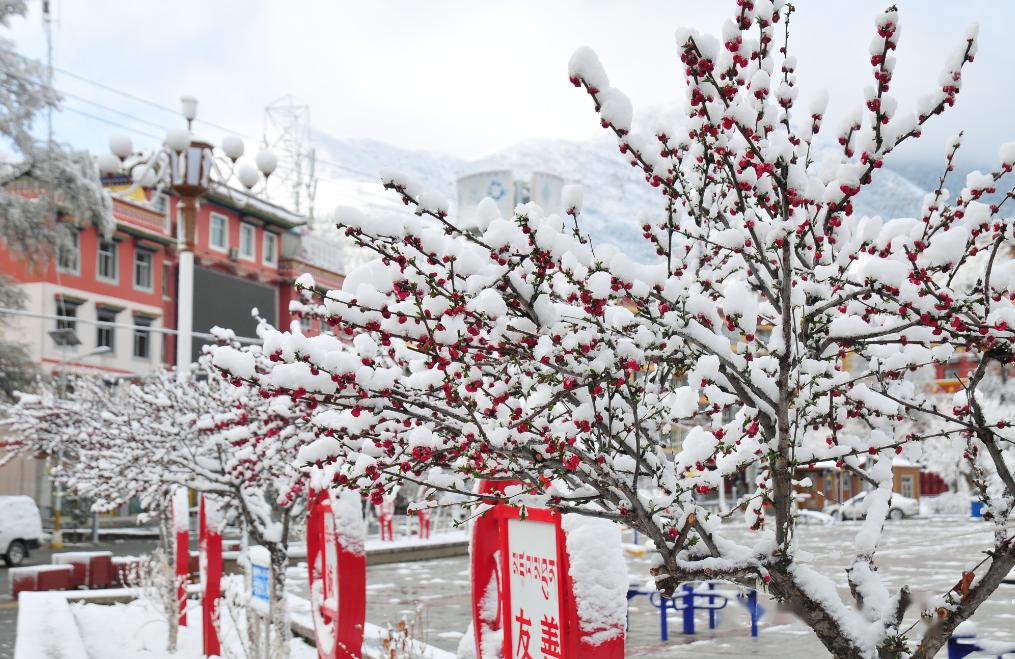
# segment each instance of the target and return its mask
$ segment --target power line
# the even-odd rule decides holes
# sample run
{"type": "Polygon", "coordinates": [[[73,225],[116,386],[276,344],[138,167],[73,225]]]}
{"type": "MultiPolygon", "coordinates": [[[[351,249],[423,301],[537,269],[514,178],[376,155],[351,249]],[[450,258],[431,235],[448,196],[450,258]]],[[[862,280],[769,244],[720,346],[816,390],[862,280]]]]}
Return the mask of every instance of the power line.
{"type": "Polygon", "coordinates": [[[103,118],[73,107],[67,106],[63,106],[61,109],[69,111],[109,125],[117,127],[157,140],[162,140],[163,138],[141,130],[107,119],[103,118]]]}
{"type": "MultiPolygon", "coordinates": [[[[45,82],[8,71],[7,74],[33,84],[51,87],[61,95],[160,130],[165,130],[163,125],[108,106],[71,92],[49,85],[45,82]]],[[[53,70],[63,75],[156,109],[178,115],[179,111],[162,104],[94,80],[54,65],[53,70]]],[[[64,105],[63,109],[111,126],[118,127],[149,138],[161,141],[163,137],[154,135],[143,130],[69,106],[64,105]]],[[[315,157],[316,163],[363,177],[369,181],[377,181],[379,175],[331,160],[315,157]]],[[[257,138],[214,122],[200,119],[194,121],[256,142],[257,138]]],[[[357,192],[382,199],[394,205],[393,201],[385,195],[366,190],[357,192]]],[[[318,179],[331,182],[342,182],[350,180],[316,175],[318,179]]],[[[28,59],[16,52],[8,49],[2,49],[23,59],[28,59]]]]}
{"type": "MultiPolygon", "coordinates": [[[[52,70],[63,75],[151,107],[179,116],[181,110],[172,108],[162,104],[94,80],[87,77],[53,65],[52,70]]],[[[258,141],[258,138],[252,136],[204,119],[199,118],[194,121],[250,140],[258,141]]],[[[30,78],[11,72],[4,72],[10,75],[35,84],[55,88],[44,81],[30,78]]],[[[12,49],[0,47],[5,52],[23,60],[35,61],[12,49]]],[[[59,92],[71,96],[68,92],[59,92]]]]}
{"type": "MultiPolygon", "coordinates": [[[[96,107],[101,109],[165,131],[164,126],[140,117],[110,107],[79,95],[59,89],[45,82],[11,71],[5,71],[4,74],[10,77],[15,78],[27,83],[51,89],[59,94],[96,107]]],[[[161,141],[162,138],[104,118],[64,105],[59,107],[62,110],[66,109],[102,122],[137,132],[161,141]]]]}
{"type": "MultiPolygon", "coordinates": [[[[179,111],[137,95],[112,87],[108,85],[58,67],[53,67],[55,71],[61,74],[157,109],[179,115],[179,111]]],[[[113,109],[64,90],[55,89],[61,94],[90,104],[152,126],[162,128],[159,124],[135,116],[128,113],[113,109]]],[[[378,174],[363,171],[347,165],[318,157],[315,162],[327,165],[375,180],[378,174]]],[[[258,138],[213,122],[201,119],[195,119],[195,123],[200,123],[257,142],[258,138]]],[[[12,72],[7,73],[12,76],[42,86],[47,86],[46,82],[29,78],[12,72]]],[[[28,59],[14,51],[3,49],[12,54],[28,59]]]]}
{"type": "MultiPolygon", "coordinates": [[[[140,326],[126,323],[110,322],[73,316],[35,312],[27,310],[0,307],[0,315],[10,315],[69,323],[80,323],[97,326],[132,330],[142,332],[175,335],[180,333],[179,329],[156,326],[140,326]]],[[[235,337],[235,341],[246,344],[259,344],[263,342],[260,338],[248,337],[235,337]]],[[[193,331],[192,336],[206,340],[214,341],[219,338],[210,333],[193,331]]]]}
{"type": "Polygon", "coordinates": [[[156,128],[164,130],[164,126],[140,117],[115,109],[81,96],[61,90],[56,90],[62,95],[107,111],[147,125],[156,128]]]}
{"type": "MultiPolygon", "coordinates": [[[[58,67],[54,67],[54,70],[61,74],[97,87],[113,93],[160,110],[179,115],[180,111],[125,91],[120,90],[105,84],[90,79],[58,67]]],[[[247,139],[257,141],[258,138],[249,135],[203,119],[195,119],[195,123],[200,123],[247,139]]]]}

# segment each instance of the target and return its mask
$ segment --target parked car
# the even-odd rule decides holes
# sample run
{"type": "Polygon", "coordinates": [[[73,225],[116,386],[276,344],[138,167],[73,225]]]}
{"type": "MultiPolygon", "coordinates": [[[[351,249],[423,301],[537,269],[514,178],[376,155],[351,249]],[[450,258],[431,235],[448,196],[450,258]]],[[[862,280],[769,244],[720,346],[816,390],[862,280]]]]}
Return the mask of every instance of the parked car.
{"type": "Polygon", "coordinates": [[[34,500],[26,496],[0,496],[0,550],[4,561],[8,567],[20,565],[28,556],[30,549],[36,549],[40,547],[43,535],[41,517],[39,510],[34,500]]]}
{"type": "MultiPolygon", "coordinates": [[[[899,520],[909,516],[916,516],[919,512],[919,501],[894,492],[891,498],[888,518],[895,520],[899,520]]],[[[848,519],[861,519],[866,516],[869,503],[867,492],[862,492],[842,503],[842,517],[848,519]]],[[[837,503],[824,508],[823,512],[836,517],[840,517],[840,507],[837,503]]]]}
{"type": "Polygon", "coordinates": [[[797,524],[812,525],[820,524],[824,525],[837,523],[837,519],[831,515],[813,510],[805,509],[800,509],[795,512],[797,524]]]}

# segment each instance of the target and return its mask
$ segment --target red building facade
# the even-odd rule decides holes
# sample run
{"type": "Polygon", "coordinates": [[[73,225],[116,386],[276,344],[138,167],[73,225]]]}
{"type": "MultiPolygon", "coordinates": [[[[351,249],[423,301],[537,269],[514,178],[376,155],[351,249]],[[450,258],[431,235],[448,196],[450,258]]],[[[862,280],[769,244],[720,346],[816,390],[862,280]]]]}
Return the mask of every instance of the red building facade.
{"type": "MultiPolygon", "coordinates": [[[[16,314],[7,313],[0,331],[9,339],[24,344],[33,360],[49,372],[102,372],[114,377],[140,377],[176,362],[177,274],[177,199],[149,190],[128,191],[129,181],[112,178],[104,182],[115,193],[113,207],[115,228],[111,236],[102,236],[95,225],[68,217],[72,230],[73,244],[48,262],[35,265],[0,242],[0,273],[18,282],[27,295],[27,307],[16,314]]],[[[256,324],[250,313],[255,306],[262,317],[286,330],[295,316],[289,312],[295,278],[310,271],[323,287],[339,287],[343,279],[339,247],[307,233],[304,217],[239,190],[216,188],[201,201],[197,219],[194,306],[195,357],[204,342],[199,337],[216,325],[233,328],[239,336],[254,337],[256,324]]],[[[50,499],[41,464],[34,460],[15,461],[0,469],[0,494],[29,494],[45,507],[50,499]]]]}

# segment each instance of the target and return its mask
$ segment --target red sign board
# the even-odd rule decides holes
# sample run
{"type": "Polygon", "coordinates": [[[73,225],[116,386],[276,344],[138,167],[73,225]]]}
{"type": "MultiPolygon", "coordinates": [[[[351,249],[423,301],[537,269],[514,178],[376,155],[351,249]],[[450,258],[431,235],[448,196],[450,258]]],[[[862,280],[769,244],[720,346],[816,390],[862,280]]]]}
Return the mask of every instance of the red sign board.
{"type": "MultiPolygon", "coordinates": [[[[616,659],[624,656],[624,634],[619,633],[594,645],[581,630],[573,581],[570,573],[566,537],[561,525],[561,515],[554,510],[526,508],[524,518],[519,507],[498,505],[474,521],[471,536],[473,603],[473,620],[477,657],[490,656],[489,647],[502,638],[501,655],[506,659],[616,659]]],[[[511,482],[482,482],[479,493],[503,491],[511,482]]]]}
{"type": "Polygon", "coordinates": [[[361,658],[366,610],[366,567],[360,511],[347,508],[359,503],[333,500],[329,491],[315,492],[310,490],[307,526],[307,559],[311,602],[318,655],[322,659],[361,658]],[[358,524],[343,524],[350,516],[357,516],[358,524]],[[346,506],[341,515],[336,515],[336,506],[346,506]]]}

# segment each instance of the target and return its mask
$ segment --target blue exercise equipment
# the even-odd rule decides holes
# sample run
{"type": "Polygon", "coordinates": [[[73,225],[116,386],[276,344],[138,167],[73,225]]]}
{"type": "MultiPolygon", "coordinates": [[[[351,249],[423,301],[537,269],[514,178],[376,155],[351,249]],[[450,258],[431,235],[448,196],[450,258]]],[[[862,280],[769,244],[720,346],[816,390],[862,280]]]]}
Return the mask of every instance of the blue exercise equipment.
{"type": "Polygon", "coordinates": [[[1002,659],[1006,656],[1015,654],[1015,643],[1010,644],[1006,649],[1002,648],[1001,652],[998,654],[998,648],[996,643],[992,643],[989,652],[976,643],[976,637],[975,633],[960,633],[951,635],[948,641],[947,646],[948,659],[961,659],[974,652],[986,652],[997,657],[997,659],[1002,659]]]}
{"type": "Polygon", "coordinates": [[[682,584],[680,594],[667,598],[657,591],[642,590],[635,588],[629,589],[627,596],[628,602],[636,596],[643,595],[648,597],[650,603],[660,611],[660,636],[662,641],[667,641],[669,636],[667,611],[671,609],[682,613],[682,630],[684,634],[694,635],[695,631],[695,615],[697,610],[708,610],[709,629],[715,629],[719,620],[718,612],[726,607],[731,599],[745,607],[751,616],[751,637],[758,637],[758,621],[765,611],[757,603],[757,590],[751,587],[744,592],[739,590],[716,590],[716,582],[703,582],[696,587],[691,583],[682,584]]]}

